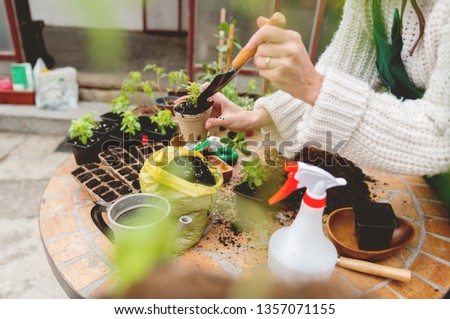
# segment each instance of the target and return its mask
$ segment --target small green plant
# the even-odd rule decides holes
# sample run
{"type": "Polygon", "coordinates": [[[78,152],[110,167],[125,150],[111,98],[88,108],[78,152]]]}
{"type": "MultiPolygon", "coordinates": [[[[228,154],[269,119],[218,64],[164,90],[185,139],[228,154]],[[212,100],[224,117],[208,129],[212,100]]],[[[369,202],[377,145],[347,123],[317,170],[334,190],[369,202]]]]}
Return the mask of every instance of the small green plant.
{"type": "Polygon", "coordinates": [[[140,131],[141,129],[141,125],[138,120],[138,115],[129,110],[127,110],[121,114],[122,118],[121,127],[121,131],[134,135],[136,134],[136,131],[140,131]]]}
{"type": "Polygon", "coordinates": [[[129,95],[133,95],[136,97],[138,106],[141,105],[141,99],[139,94],[140,90],[141,90],[148,95],[146,96],[153,97],[153,90],[150,85],[149,81],[142,81],[142,73],[138,71],[131,71],[123,82],[121,89],[121,94],[116,98],[112,100],[112,108],[111,112],[115,114],[121,114],[129,110],[130,102],[129,95]]]}
{"type": "Polygon", "coordinates": [[[95,112],[85,114],[82,118],[83,120],[84,121],[90,124],[94,129],[99,127],[99,123],[94,119],[95,115],[95,112]]]}
{"type": "Polygon", "coordinates": [[[201,85],[195,82],[188,82],[188,85],[185,85],[185,87],[188,93],[188,97],[187,100],[192,106],[196,107],[197,105],[197,100],[201,93],[201,85]]]}
{"type": "Polygon", "coordinates": [[[240,172],[243,176],[239,184],[247,183],[250,189],[254,189],[260,187],[267,179],[267,173],[266,169],[262,164],[261,160],[258,158],[254,158],[247,161],[242,161],[241,163],[243,167],[240,172]]]}
{"type": "Polygon", "coordinates": [[[143,70],[144,72],[149,70],[155,72],[156,76],[156,80],[151,80],[150,83],[152,86],[160,92],[162,92],[161,83],[161,79],[166,76],[165,69],[155,64],[148,64],[150,65],[146,65],[143,70]]]}
{"type": "Polygon", "coordinates": [[[168,73],[165,75],[168,79],[168,86],[169,84],[168,91],[173,90],[176,94],[181,89],[182,89],[183,85],[188,83],[189,82],[189,78],[184,69],[181,69],[177,71],[172,71],[168,73]]]}
{"type": "Polygon", "coordinates": [[[229,83],[228,85],[223,88],[220,92],[226,96],[229,100],[233,102],[237,105],[246,110],[253,110],[254,100],[255,99],[245,96],[239,96],[237,88],[233,83],[229,83]]]}
{"type": "Polygon", "coordinates": [[[117,114],[121,114],[129,109],[130,103],[130,102],[127,95],[124,93],[123,93],[116,98],[112,100],[111,111],[112,113],[117,114]]]}
{"type": "Polygon", "coordinates": [[[244,155],[248,156],[252,154],[251,153],[247,148],[246,149],[247,143],[245,140],[245,136],[246,136],[245,132],[241,132],[236,134],[236,136],[232,139],[228,137],[221,138],[220,141],[221,143],[226,144],[227,147],[237,150],[241,151],[244,155]]]}
{"type": "Polygon", "coordinates": [[[69,135],[70,139],[78,139],[83,145],[87,145],[88,141],[94,134],[93,130],[97,127],[93,125],[90,120],[86,120],[84,117],[78,119],[72,120],[71,125],[69,129],[69,135]]]}
{"type": "Polygon", "coordinates": [[[176,94],[183,86],[183,85],[188,83],[189,79],[188,75],[186,74],[186,70],[182,69],[175,71],[173,71],[166,73],[165,69],[155,64],[150,64],[144,67],[143,71],[152,71],[156,74],[156,79],[149,82],[149,85],[154,89],[160,92],[164,92],[161,86],[161,82],[163,78],[168,78],[168,84],[167,91],[174,91],[176,94]]]}
{"type": "Polygon", "coordinates": [[[154,115],[150,117],[151,122],[156,124],[161,132],[162,134],[166,134],[166,129],[167,127],[174,128],[175,124],[172,119],[172,114],[170,110],[158,110],[157,115],[154,115]]]}
{"type": "Polygon", "coordinates": [[[217,61],[213,61],[211,64],[203,63],[202,66],[204,73],[199,76],[199,80],[201,80],[205,82],[212,82],[217,75],[221,72],[217,61]]]}
{"type": "Polygon", "coordinates": [[[248,93],[257,93],[257,83],[256,79],[253,78],[251,79],[247,82],[247,88],[246,88],[248,93]]]}
{"type": "MultiPolygon", "coordinates": [[[[228,49],[228,39],[230,27],[231,24],[234,24],[236,26],[237,22],[238,21],[234,20],[230,23],[226,22],[221,23],[218,27],[219,34],[214,36],[217,38],[225,40],[224,41],[224,45],[219,45],[216,47],[218,52],[222,57],[222,61],[226,61],[226,57],[228,49]]],[[[232,51],[231,55],[235,50],[239,50],[243,49],[238,38],[234,36],[233,39],[233,44],[232,51]]],[[[219,69],[223,70],[224,65],[219,65],[219,69]]],[[[237,29],[235,27],[235,31],[234,33],[236,34],[237,29]]]]}
{"type": "MultiPolygon", "coordinates": [[[[224,44],[216,46],[217,51],[221,58],[223,62],[220,66],[218,61],[214,61],[210,64],[206,63],[202,63],[202,67],[205,73],[199,76],[199,80],[210,82],[215,78],[215,76],[226,71],[224,63],[226,61],[226,57],[228,49],[228,38],[230,26],[230,23],[226,22],[222,22],[218,27],[219,34],[214,35],[214,37],[224,40],[224,44]]],[[[242,49],[239,39],[237,37],[233,37],[233,51],[242,49]]],[[[236,25],[237,21],[233,19],[232,24],[236,25]]],[[[236,34],[236,28],[235,31],[236,34]]]]}

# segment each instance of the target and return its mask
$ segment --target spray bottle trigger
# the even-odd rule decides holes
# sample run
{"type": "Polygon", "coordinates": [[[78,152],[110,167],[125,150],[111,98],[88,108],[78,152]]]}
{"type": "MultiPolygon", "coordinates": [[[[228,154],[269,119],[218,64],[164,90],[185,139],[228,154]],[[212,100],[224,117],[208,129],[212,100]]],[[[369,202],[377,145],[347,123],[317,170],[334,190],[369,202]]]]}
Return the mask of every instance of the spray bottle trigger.
{"type": "Polygon", "coordinates": [[[289,174],[288,172],[288,177],[285,183],[278,191],[278,192],[273,195],[268,201],[270,205],[272,205],[276,203],[285,198],[294,191],[298,189],[299,183],[295,178],[295,173],[291,172],[289,174]]]}

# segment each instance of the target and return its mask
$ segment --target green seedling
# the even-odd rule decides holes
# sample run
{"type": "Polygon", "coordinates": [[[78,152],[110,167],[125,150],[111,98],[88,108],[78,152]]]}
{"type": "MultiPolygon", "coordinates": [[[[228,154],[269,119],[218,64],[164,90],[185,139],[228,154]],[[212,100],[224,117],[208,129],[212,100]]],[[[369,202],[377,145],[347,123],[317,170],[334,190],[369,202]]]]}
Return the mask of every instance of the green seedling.
{"type": "Polygon", "coordinates": [[[128,133],[134,136],[136,133],[136,131],[140,131],[141,129],[141,125],[138,120],[138,115],[129,110],[127,111],[126,111],[121,114],[122,118],[121,127],[121,131],[128,133]]]}
{"type": "Polygon", "coordinates": [[[166,134],[166,129],[167,127],[174,128],[175,124],[172,119],[172,114],[170,110],[158,110],[157,114],[150,117],[151,122],[156,124],[161,132],[162,134],[166,134]]]}
{"type": "Polygon", "coordinates": [[[247,83],[247,92],[252,93],[257,93],[257,83],[256,79],[252,78],[254,79],[250,79],[247,83]]]}
{"type": "Polygon", "coordinates": [[[267,179],[267,172],[260,159],[258,158],[254,158],[251,160],[241,162],[242,168],[240,172],[243,176],[239,184],[247,183],[250,189],[254,189],[260,187],[267,179]]]}
{"type": "Polygon", "coordinates": [[[192,106],[196,107],[197,105],[197,100],[201,93],[201,85],[195,82],[188,82],[188,85],[185,85],[185,87],[188,93],[188,97],[187,100],[192,106]]]}
{"type": "Polygon", "coordinates": [[[176,94],[181,88],[182,90],[183,85],[187,84],[189,82],[189,78],[184,69],[181,69],[177,71],[172,71],[168,73],[165,75],[168,79],[168,84],[169,86],[168,91],[173,90],[176,94]]]}
{"type": "Polygon", "coordinates": [[[226,144],[226,147],[233,148],[233,149],[241,151],[241,153],[247,156],[251,155],[251,152],[246,148],[247,144],[245,140],[245,136],[246,136],[245,132],[241,132],[236,134],[236,136],[232,139],[228,137],[221,138],[220,141],[221,143],[226,144]]]}
{"type": "Polygon", "coordinates": [[[94,119],[95,115],[95,112],[85,114],[82,118],[83,120],[84,121],[90,124],[94,129],[99,127],[99,123],[94,119]]]}
{"type": "Polygon", "coordinates": [[[78,119],[72,120],[71,125],[69,129],[69,135],[71,139],[78,139],[83,145],[87,145],[88,141],[94,134],[93,129],[94,131],[95,127],[90,121],[91,120],[87,120],[83,117],[78,119]]]}

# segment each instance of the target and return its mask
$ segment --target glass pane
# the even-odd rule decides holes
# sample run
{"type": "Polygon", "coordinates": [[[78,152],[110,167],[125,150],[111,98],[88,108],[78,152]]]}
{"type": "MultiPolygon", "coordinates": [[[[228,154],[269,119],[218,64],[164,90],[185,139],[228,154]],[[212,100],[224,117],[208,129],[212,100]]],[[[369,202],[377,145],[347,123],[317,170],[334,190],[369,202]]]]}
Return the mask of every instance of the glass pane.
{"type": "Polygon", "coordinates": [[[310,39],[314,21],[316,4],[317,0],[282,0],[281,7],[281,11],[285,15],[287,20],[286,29],[290,29],[299,32],[302,36],[303,42],[307,49],[308,49],[310,39]]]}
{"type": "Polygon", "coordinates": [[[162,1],[152,0],[148,0],[147,3],[147,25],[149,30],[178,31],[178,0],[166,0],[162,1]]]}
{"type": "Polygon", "coordinates": [[[219,34],[218,28],[220,20],[220,10],[223,6],[227,11],[227,16],[226,21],[231,22],[234,18],[237,22],[235,32],[235,36],[240,40],[241,44],[245,44],[257,29],[256,20],[260,15],[269,16],[272,0],[221,0],[213,1],[199,0],[195,2],[197,3],[196,13],[195,55],[194,59],[195,63],[208,63],[217,60],[217,53],[216,46],[218,45],[219,39],[213,35],[219,34]]]}
{"type": "Polygon", "coordinates": [[[324,17],[322,25],[319,43],[318,49],[318,53],[317,57],[319,57],[330,43],[334,34],[338,28],[342,17],[343,9],[344,4],[345,0],[328,0],[324,17]]]}
{"type": "Polygon", "coordinates": [[[5,53],[13,53],[14,51],[12,40],[10,32],[10,29],[4,1],[0,1],[0,52],[5,53]]]}

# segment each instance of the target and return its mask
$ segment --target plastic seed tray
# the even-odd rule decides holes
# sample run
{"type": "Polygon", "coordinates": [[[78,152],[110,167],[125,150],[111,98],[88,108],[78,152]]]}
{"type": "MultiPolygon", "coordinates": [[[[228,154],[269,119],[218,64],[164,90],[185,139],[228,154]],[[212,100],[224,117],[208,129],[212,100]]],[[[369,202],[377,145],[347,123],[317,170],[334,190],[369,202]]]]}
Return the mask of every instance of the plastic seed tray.
{"type": "Polygon", "coordinates": [[[137,158],[139,162],[143,165],[147,159],[153,152],[157,151],[162,148],[165,147],[163,144],[157,143],[153,143],[155,144],[149,144],[138,146],[134,146],[133,150],[132,148],[133,155],[137,158]]]}
{"type": "Polygon", "coordinates": [[[127,151],[122,148],[112,148],[108,150],[99,154],[99,158],[101,159],[101,162],[104,166],[109,168],[115,176],[122,182],[126,184],[134,190],[139,191],[140,189],[139,179],[139,175],[142,165],[136,158],[127,151]]]}
{"type": "Polygon", "coordinates": [[[81,186],[86,189],[95,200],[101,200],[107,202],[112,202],[126,195],[139,192],[116,177],[106,168],[98,164],[92,163],[90,164],[86,164],[79,167],[71,173],[81,186]]]}

